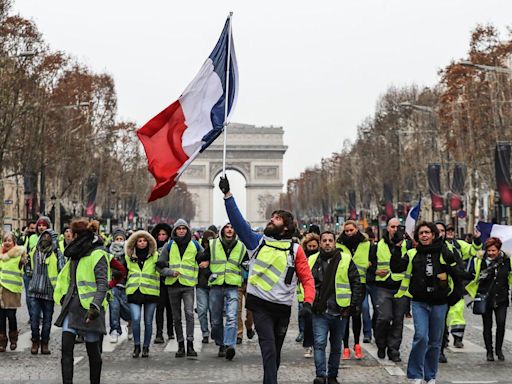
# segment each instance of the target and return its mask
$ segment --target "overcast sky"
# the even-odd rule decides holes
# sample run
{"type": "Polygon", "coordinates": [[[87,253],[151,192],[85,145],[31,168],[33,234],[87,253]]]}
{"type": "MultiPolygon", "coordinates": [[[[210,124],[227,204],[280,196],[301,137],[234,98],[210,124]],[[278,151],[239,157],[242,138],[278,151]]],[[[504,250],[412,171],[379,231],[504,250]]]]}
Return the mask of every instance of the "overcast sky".
{"type": "Polygon", "coordinates": [[[285,158],[284,173],[285,179],[298,176],[304,168],[319,163],[321,159],[340,149],[344,139],[355,139],[357,125],[373,111],[377,98],[391,85],[434,85],[438,79],[438,70],[453,60],[465,57],[471,32],[477,23],[492,23],[505,33],[507,25],[512,25],[512,0],[485,0],[360,0],[308,1],[275,0],[241,1],[95,0],[81,1],[59,0],[15,0],[14,10],[27,18],[33,19],[52,47],[71,54],[97,72],[107,72],[113,76],[117,89],[119,118],[142,125],[178,97],[194,76],[213,48],[229,11],[234,11],[233,28],[240,78],[239,95],[233,121],[249,124],[283,126],[285,130],[285,143],[289,148],[285,158]]]}

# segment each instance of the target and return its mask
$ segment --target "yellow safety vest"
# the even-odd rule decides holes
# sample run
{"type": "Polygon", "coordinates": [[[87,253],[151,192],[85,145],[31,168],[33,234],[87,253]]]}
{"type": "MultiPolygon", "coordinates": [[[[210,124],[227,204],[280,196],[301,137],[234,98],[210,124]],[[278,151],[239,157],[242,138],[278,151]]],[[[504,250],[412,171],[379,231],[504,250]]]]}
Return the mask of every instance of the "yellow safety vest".
{"type": "Polygon", "coordinates": [[[209,286],[226,284],[241,287],[242,285],[242,271],[240,265],[246,252],[246,248],[241,241],[237,241],[236,245],[231,251],[229,258],[227,258],[220,239],[209,239],[210,253],[211,257],[209,266],[212,275],[217,275],[214,281],[209,282],[209,286]]]}
{"type": "MultiPolygon", "coordinates": [[[[303,302],[304,300],[304,291],[302,285],[303,284],[298,283],[297,286],[296,290],[297,298],[298,302],[303,302]]],[[[316,253],[311,255],[308,259],[308,264],[311,270],[313,267],[313,266],[317,259],[319,255],[319,252],[316,253]]]]}
{"type": "Polygon", "coordinates": [[[130,260],[129,256],[125,256],[126,263],[128,270],[128,274],[125,288],[127,295],[131,295],[138,289],[144,294],[158,296],[160,295],[160,276],[156,269],[156,264],[158,260],[158,252],[155,252],[152,256],[147,258],[144,263],[141,271],[138,262],[130,260]]]}
{"type": "Polygon", "coordinates": [[[347,253],[351,255],[352,259],[358,270],[360,277],[361,283],[366,284],[366,273],[368,268],[369,262],[369,254],[371,243],[368,241],[362,241],[358,246],[353,256],[349,249],[344,245],[340,243],[336,243],[336,247],[342,251],[342,253],[347,253]]]}
{"type": "MultiPolygon", "coordinates": [[[[94,249],[89,256],[80,258],[76,272],[76,283],[80,302],[83,308],[88,310],[93,300],[97,290],[96,281],[96,277],[94,271],[96,264],[104,257],[108,267],[108,271],[107,275],[109,280],[111,275],[109,262],[107,253],[103,250],[99,249],[94,249]]],[[[62,299],[66,294],[69,288],[70,280],[70,266],[71,260],[68,260],[58,276],[57,283],[54,292],[54,302],[60,305],[62,299]]],[[[103,301],[103,306],[106,311],[107,308],[107,294],[103,301]]]]}
{"type": "Polygon", "coordinates": [[[171,247],[169,253],[169,269],[179,272],[179,277],[166,277],[165,281],[165,285],[173,285],[176,281],[185,286],[193,286],[197,285],[198,275],[198,266],[196,261],[197,249],[193,241],[190,241],[182,258],[180,255],[179,249],[175,241],[172,241],[171,247]]]}
{"type": "MultiPolygon", "coordinates": [[[[413,259],[417,253],[417,249],[412,249],[406,252],[409,257],[409,262],[401,284],[399,289],[397,293],[395,294],[394,298],[399,298],[405,296],[411,298],[413,297],[409,292],[409,288],[411,277],[412,271],[413,259]]],[[[454,284],[451,276],[448,275],[449,294],[453,291],[454,284]]],[[[446,264],[442,254],[440,256],[440,264],[446,264]]]]}
{"type": "MultiPolygon", "coordinates": [[[[404,278],[404,274],[392,273],[390,269],[390,262],[392,254],[389,248],[384,239],[381,239],[377,244],[377,270],[384,270],[388,271],[387,275],[383,277],[375,275],[375,281],[386,281],[390,276],[393,281],[400,281],[404,278]]],[[[402,246],[402,251],[403,253],[404,248],[402,246]]]]}
{"type": "MultiPolygon", "coordinates": [[[[474,260],[475,276],[473,280],[468,284],[467,284],[465,288],[469,295],[474,299],[476,295],[478,290],[479,284],[479,280],[481,269],[482,259],[480,258],[475,258],[474,260]]],[[[512,286],[512,272],[510,272],[508,278],[508,284],[512,286]]],[[[512,269],[512,259],[508,258],[511,265],[511,271],[512,269]]]]}
{"type": "MultiPolygon", "coordinates": [[[[58,275],[59,275],[57,263],[58,263],[57,256],[54,250],[52,250],[52,253],[48,256],[47,256],[45,260],[45,264],[47,265],[47,270],[49,279],[54,289],[56,284],[58,275]]],[[[36,248],[35,248],[31,250],[30,255],[31,265],[33,271],[34,269],[34,264],[35,262],[34,257],[36,250],[36,248]]]]}
{"type": "Polygon", "coordinates": [[[20,256],[0,261],[0,285],[4,288],[14,293],[22,293],[23,287],[23,267],[19,269],[19,263],[21,258],[21,254],[20,256]]]}
{"type": "Polygon", "coordinates": [[[293,245],[291,242],[277,241],[265,241],[253,261],[252,267],[247,282],[265,291],[270,291],[274,287],[281,277],[286,271],[288,263],[288,258],[292,249],[293,245]]]}

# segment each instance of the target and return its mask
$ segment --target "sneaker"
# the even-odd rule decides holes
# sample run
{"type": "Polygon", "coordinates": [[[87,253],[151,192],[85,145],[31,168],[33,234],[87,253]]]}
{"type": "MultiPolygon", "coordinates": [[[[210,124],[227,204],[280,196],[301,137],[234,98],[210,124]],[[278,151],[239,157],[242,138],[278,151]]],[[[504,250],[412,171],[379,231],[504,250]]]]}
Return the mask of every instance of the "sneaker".
{"type": "Polygon", "coordinates": [[[304,338],[304,333],[302,332],[300,332],[296,338],[295,341],[299,343],[303,342],[304,338]]]}
{"type": "Polygon", "coordinates": [[[312,358],[313,356],[313,348],[311,347],[307,347],[309,348],[305,348],[304,357],[307,358],[312,358]]]}
{"type": "Polygon", "coordinates": [[[363,343],[371,343],[371,338],[372,340],[371,336],[364,336],[363,339],[363,343]]]}
{"type": "Polygon", "coordinates": [[[154,341],[155,344],[161,344],[165,343],[165,341],[163,337],[163,335],[159,334],[157,334],[154,341]]]}
{"type": "Polygon", "coordinates": [[[430,380],[425,383],[427,384],[436,384],[436,380],[434,379],[430,379],[430,380]]]}
{"type": "Polygon", "coordinates": [[[342,356],[342,360],[349,360],[350,358],[350,349],[348,348],[344,348],[342,356]]]}
{"type": "Polygon", "coordinates": [[[386,356],[386,348],[378,348],[377,354],[379,359],[384,359],[386,356]]]}
{"type": "Polygon", "coordinates": [[[231,346],[230,346],[226,348],[226,354],[225,358],[230,361],[233,360],[234,357],[236,353],[235,348],[231,346]]]}
{"type": "Polygon", "coordinates": [[[324,377],[315,377],[314,382],[313,380],[313,384],[325,384],[326,382],[326,378],[324,377]]]}
{"type": "Polygon", "coordinates": [[[356,359],[360,359],[363,358],[363,355],[360,344],[355,344],[354,347],[354,355],[356,359]]]}
{"type": "Polygon", "coordinates": [[[255,331],[252,329],[247,329],[247,333],[246,331],[247,337],[249,339],[253,339],[254,335],[255,335],[255,331]]]}
{"type": "Polygon", "coordinates": [[[401,362],[400,354],[399,351],[390,349],[388,349],[388,356],[389,360],[395,363],[401,362]]]}
{"type": "Polygon", "coordinates": [[[118,342],[119,334],[117,330],[113,330],[110,334],[110,343],[116,343],[118,342]]]}

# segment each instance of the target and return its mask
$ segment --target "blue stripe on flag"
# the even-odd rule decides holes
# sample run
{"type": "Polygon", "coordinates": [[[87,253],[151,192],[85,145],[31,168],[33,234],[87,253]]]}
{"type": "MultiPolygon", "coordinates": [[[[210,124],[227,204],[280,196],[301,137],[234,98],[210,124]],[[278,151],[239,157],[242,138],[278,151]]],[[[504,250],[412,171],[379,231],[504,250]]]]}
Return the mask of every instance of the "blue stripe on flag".
{"type": "Polygon", "coordinates": [[[481,221],[479,221],[476,226],[476,227],[481,234],[481,240],[484,245],[486,241],[491,235],[493,225],[494,224],[481,221]]]}

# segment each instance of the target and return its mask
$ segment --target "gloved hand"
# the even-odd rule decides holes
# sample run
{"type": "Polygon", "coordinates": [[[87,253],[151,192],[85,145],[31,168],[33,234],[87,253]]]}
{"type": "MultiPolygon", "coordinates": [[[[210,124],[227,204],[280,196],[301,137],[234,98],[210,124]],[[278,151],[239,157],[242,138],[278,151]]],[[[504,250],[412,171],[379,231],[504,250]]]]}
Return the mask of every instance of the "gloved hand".
{"type": "Polygon", "coordinates": [[[311,317],[312,313],[312,307],[310,303],[306,302],[304,302],[302,308],[299,313],[299,316],[304,319],[307,319],[311,317]]]}
{"type": "Polygon", "coordinates": [[[222,176],[220,177],[219,186],[220,189],[225,195],[230,192],[230,187],[229,182],[226,176],[222,177],[222,176]]]}
{"type": "Polygon", "coordinates": [[[86,324],[94,320],[99,317],[100,313],[99,309],[93,304],[91,304],[91,305],[86,315],[86,316],[85,320],[86,324]]]}

